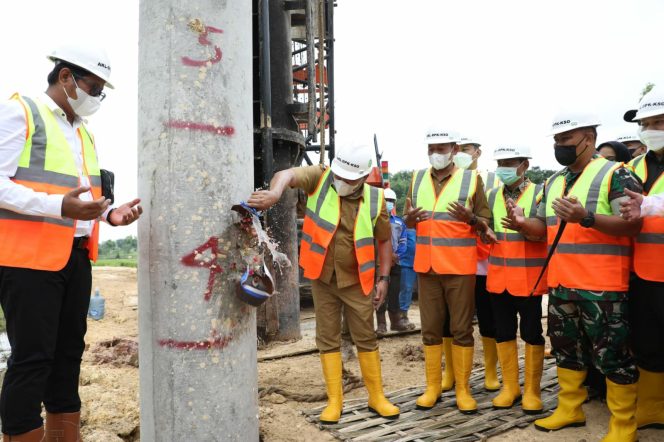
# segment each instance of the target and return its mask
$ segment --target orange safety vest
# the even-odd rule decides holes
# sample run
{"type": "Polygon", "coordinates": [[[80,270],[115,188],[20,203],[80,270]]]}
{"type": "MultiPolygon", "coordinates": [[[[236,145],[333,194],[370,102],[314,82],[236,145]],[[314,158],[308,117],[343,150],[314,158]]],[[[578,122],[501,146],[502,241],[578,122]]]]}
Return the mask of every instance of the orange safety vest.
{"type": "MultiPolygon", "coordinates": [[[[506,291],[515,296],[528,296],[532,291],[547,257],[547,245],[545,241],[538,242],[526,240],[521,233],[504,228],[499,221],[508,215],[503,192],[504,185],[490,190],[488,201],[492,211],[498,243],[493,245],[489,259],[489,263],[486,286],[488,291],[494,293],[502,293],[506,291]]],[[[541,198],[541,191],[543,186],[530,183],[522,193],[516,202],[518,206],[523,208],[526,217],[535,217],[538,203],[541,198]]],[[[547,292],[546,278],[543,276],[534,292],[535,295],[541,295],[547,292]]]]}
{"type": "MultiPolygon", "coordinates": [[[[309,195],[302,231],[299,262],[304,271],[304,277],[311,279],[318,279],[322,271],[329,245],[337,230],[340,219],[340,199],[333,185],[333,175],[328,167],[320,178],[315,191],[309,195]]],[[[375,267],[374,229],[384,203],[383,190],[364,184],[363,199],[360,203],[354,229],[354,236],[355,252],[358,265],[358,274],[363,292],[366,296],[373,291],[375,284],[375,267]]]]}
{"type": "MultiPolygon", "coordinates": [[[[38,192],[62,195],[80,186],[79,175],[71,149],[51,110],[44,104],[36,100],[14,94],[11,98],[18,101],[24,108],[27,129],[25,143],[16,173],[10,180],[38,192]]],[[[75,220],[65,218],[61,219],[20,214],[6,209],[0,209],[0,266],[6,266],[51,271],[61,270],[66,264],[71,254],[76,225],[75,220]]],[[[84,170],[88,175],[94,200],[101,197],[101,179],[93,139],[82,124],[76,133],[81,141],[84,170]]],[[[98,223],[95,223],[88,247],[90,259],[96,260],[98,252],[98,223]]]]}
{"type": "Polygon", "coordinates": [[[467,224],[454,219],[446,209],[453,200],[469,208],[477,187],[477,171],[456,169],[445,184],[439,195],[436,195],[430,168],[414,173],[411,186],[412,201],[413,207],[421,207],[431,215],[428,220],[417,223],[416,232],[416,248],[414,262],[414,270],[419,273],[426,273],[432,270],[438,274],[469,275],[475,275],[477,264],[477,237],[473,228],[467,224]]]}
{"type": "MultiPolygon", "coordinates": [[[[568,223],[548,268],[548,286],[554,288],[559,286],[594,291],[627,291],[628,285],[631,255],[630,237],[624,236],[614,236],[603,233],[593,228],[585,228],[577,223],[568,223]]],[[[570,190],[567,196],[576,196],[580,204],[588,210],[600,215],[613,215],[609,200],[610,186],[614,171],[623,165],[599,157],[594,159],[587,165],[570,190]]],[[[552,201],[564,195],[566,186],[561,170],[547,180],[544,191],[546,207],[547,236],[549,246],[552,244],[558,229],[558,218],[552,208],[552,201]]]]}
{"type": "MultiPolygon", "coordinates": [[[[664,255],[664,217],[658,216],[648,216],[643,218],[643,223],[641,231],[634,241],[634,252],[633,259],[634,271],[640,278],[651,281],[664,282],[664,268],[658,258],[664,255]]],[[[644,183],[647,179],[647,161],[644,154],[629,162],[634,168],[635,172],[644,183]]],[[[653,184],[647,195],[654,195],[664,193],[664,174],[661,174],[653,184]]]]}

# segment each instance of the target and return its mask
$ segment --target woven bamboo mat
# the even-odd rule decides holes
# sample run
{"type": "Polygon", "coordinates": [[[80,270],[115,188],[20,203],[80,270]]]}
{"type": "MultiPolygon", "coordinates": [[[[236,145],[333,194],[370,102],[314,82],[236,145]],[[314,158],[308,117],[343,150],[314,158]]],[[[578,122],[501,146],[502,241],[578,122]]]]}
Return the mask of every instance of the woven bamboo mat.
{"type": "MultiPolygon", "coordinates": [[[[473,415],[462,414],[456,408],[454,390],[443,393],[442,399],[433,409],[424,411],[415,409],[415,400],[424,392],[424,387],[411,387],[395,391],[386,395],[392,402],[400,407],[401,413],[399,419],[391,420],[378,417],[367,409],[366,398],[346,400],[340,421],[334,425],[319,425],[318,416],[324,406],[317,407],[303,412],[307,420],[330,432],[335,438],[345,441],[389,441],[408,442],[456,441],[460,442],[481,441],[512,429],[526,427],[533,421],[545,415],[525,415],[519,405],[507,410],[493,410],[491,400],[498,392],[486,392],[483,385],[484,379],[482,366],[471,373],[470,382],[472,393],[478,404],[478,413],[473,415]]],[[[545,359],[542,380],[542,399],[545,413],[555,408],[558,388],[555,359],[545,359]]],[[[523,359],[520,359],[520,382],[523,386],[523,359]]]]}

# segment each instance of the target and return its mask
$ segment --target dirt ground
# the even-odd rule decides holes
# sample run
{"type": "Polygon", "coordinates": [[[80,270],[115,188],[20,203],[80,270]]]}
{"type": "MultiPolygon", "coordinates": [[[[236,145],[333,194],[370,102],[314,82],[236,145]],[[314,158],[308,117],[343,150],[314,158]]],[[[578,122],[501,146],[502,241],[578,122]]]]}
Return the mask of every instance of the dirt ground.
{"type": "MultiPolygon", "coordinates": [[[[130,365],[115,367],[109,364],[96,365],[93,351],[85,352],[81,378],[82,413],[84,442],[140,441],[139,428],[138,369],[130,365]]],[[[136,269],[103,267],[93,269],[93,284],[100,289],[106,300],[106,317],[100,321],[90,321],[87,338],[90,350],[99,342],[117,338],[138,339],[136,269]]],[[[260,400],[260,428],[263,441],[335,441],[330,435],[305,420],[300,411],[323,405],[323,402],[296,402],[278,394],[270,394],[260,400]]],[[[315,354],[258,362],[259,387],[278,387],[290,392],[305,394],[324,394],[319,357],[315,354]]],[[[385,391],[424,384],[423,361],[406,361],[400,352],[407,345],[419,346],[421,342],[418,334],[384,338],[380,342],[385,391]]],[[[590,442],[599,441],[607,429],[609,415],[605,405],[594,401],[583,406],[587,416],[587,427],[552,433],[538,432],[531,426],[524,430],[515,430],[490,439],[492,441],[549,441],[590,442]]],[[[296,343],[286,344],[272,344],[259,350],[259,360],[289,350],[304,350],[312,347],[311,311],[304,310],[302,314],[304,339],[296,343]]],[[[654,430],[639,431],[640,442],[652,442],[664,439],[664,435],[654,430]]],[[[358,398],[367,396],[363,387],[347,393],[346,398],[358,398]]],[[[361,373],[356,359],[346,365],[355,376],[361,373]]],[[[481,345],[477,345],[474,362],[479,365],[482,360],[481,345]]]]}
{"type": "Polygon", "coordinates": [[[139,397],[138,368],[131,366],[116,367],[110,364],[95,364],[95,355],[91,351],[97,343],[117,338],[128,338],[138,341],[137,282],[137,273],[135,268],[111,267],[94,267],[93,272],[93,287],[99,287],[102,295],[106,300],[106,316],[100,321],[88,320],[88,332],[86,336],[87,349],[84,353],[80,384],[80,393],[83,404],[82,411],[82,430],[85,441],[93,442],[130,441],[138,440],[139,418],[139,397]]]}

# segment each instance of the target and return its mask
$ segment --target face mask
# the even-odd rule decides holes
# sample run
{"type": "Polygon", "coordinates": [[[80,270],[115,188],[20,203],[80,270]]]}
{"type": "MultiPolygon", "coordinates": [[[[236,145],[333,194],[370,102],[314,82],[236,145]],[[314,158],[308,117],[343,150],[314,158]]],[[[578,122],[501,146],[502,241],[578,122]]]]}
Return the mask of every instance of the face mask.
{"type": "Polygon", "coordinates": [[[386,202],[386,206],[388,213],[391,213],[393,211],[395,203],[391,202],[386,202]]]}
{"type": "Polygon", "coordinates": [[[587,147],[578,155],[576,153],[576,148],[585,140],[585,136],[575,145],[554,145],[555,155],[556,160],[563,166],[567,166],[571,165],[576,161],[578,157],[584,153],[587,147]]]}
{"type": "Polygon", "coordinates": [[[342,180],[334,178],[334,185],[337,192],[340,197],[345,197],[351,195],[357,191],[363,184],[361,182],[356,185],[349,184],[342,180]]]}
{"type": "Polygon", "coordinates": [[[444,154],[434,153],[429,156],[429,160],[431,165],[434,169],[439,170],[443,169],[449,165],[451,161],[451,153],[444,154]]]}
{"type": "Polygon", "coordinates": [[[664,130],[641,130],[639,127],[638,135],[642,142],[651,150],[656,151],[660,151],[664,146],[664,130]]]}
{"type": "Polygon", "coordinates": [[[101,97],[93,97],[88,94],[79,87],[74,79],[76,87],[75,91],[78,98],[72,99],[67,93],[66,89],[63,88],[67,97],[68,102],[76,114],[80,117],[89,116],[97,112],[101,104],[101,97]]]}
{"type": "Polygon", "coordinates": [[[522,177],[517,174],[517,170],[519,166],[515,167],[497,167],[495,172],[498,177],[505,185],[509,185],[513,184],[518,181],[522,177]]]}
{"type": "Polygon", "coordinates": [[[455,165],[462,169],[467,169],[471,165],[473,161],[473,157],[470,155],[464,152],[458,152],[454,157],[454,161],[455,165]]]}

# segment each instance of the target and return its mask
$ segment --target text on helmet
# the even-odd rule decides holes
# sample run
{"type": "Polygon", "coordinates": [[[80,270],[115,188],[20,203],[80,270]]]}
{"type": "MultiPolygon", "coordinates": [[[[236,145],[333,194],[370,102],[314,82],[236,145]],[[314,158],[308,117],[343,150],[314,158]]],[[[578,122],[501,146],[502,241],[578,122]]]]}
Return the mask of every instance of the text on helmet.
{"type": "Polygon", "coordinates": [[[640,110],[651,107],[660,107],[664,106],[664,102],[652,102],[650,103],[644,103],[644,104],[640,106],[640,110]]]}
{"type": "Polygon", "coordinates": [[[338,156],[337,157],[337,158],[340,162],[350,166],[357,169],[360,169],[360,165],[353,163],[350,162],[338,156]]]}

